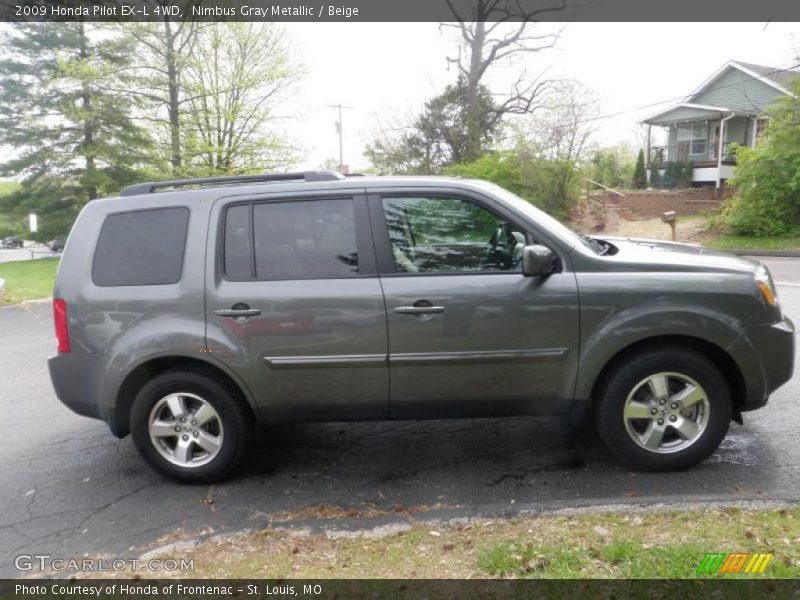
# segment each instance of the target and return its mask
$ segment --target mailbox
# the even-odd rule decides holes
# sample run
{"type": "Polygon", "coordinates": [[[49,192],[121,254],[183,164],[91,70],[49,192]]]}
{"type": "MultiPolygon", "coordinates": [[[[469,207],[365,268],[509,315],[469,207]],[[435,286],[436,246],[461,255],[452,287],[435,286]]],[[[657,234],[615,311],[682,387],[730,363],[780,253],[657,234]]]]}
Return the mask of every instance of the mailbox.
{"type": "Polygon", "coordinates": [[[672,241],[676,241],[676,233],[677,215],[676,211],[667,211],[662,214],[661,218],[662,222],[666,223],[671,227],[672,237],[672,241]]]}

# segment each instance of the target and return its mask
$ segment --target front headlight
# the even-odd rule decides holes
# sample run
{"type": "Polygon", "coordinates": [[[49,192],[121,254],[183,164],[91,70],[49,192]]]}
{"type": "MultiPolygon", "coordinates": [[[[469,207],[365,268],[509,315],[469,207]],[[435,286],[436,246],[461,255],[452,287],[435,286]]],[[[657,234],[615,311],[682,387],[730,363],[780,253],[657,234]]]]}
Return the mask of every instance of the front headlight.
{"type": "Polygon", "coordinates": [[[754,280],[762,296],[767,304],[776,308],[779,309],[779,305],[776,288],[769,272],[766,266],[760,265],[754,273],[754,280]]]}

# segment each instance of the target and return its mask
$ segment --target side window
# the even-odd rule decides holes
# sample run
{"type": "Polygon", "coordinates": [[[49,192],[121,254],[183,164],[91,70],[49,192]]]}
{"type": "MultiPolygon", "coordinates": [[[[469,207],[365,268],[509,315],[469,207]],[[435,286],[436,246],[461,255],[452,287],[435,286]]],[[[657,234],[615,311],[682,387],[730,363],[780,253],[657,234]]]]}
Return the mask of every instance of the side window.
{"type": "MultiPolygon", "coordinates": [[[[257,203],[253,205],[253,223],[255,278],[260,279],[302,279],[352,277],[358,275],[358,262],[353,199],[330,199],[326,200],[302,200],[268,203],[257,203]]],[[[235,260],[233,246],[228,247],[226,231],[225,264],[229,265],[227,253],[231,252],[231,265],[235,260]]],[[[236,252],[247,252],[247,247],[240,244],[236,252]]],[[[240,207],[228,208],[228,218],[231,211],[240,207]]],[[[245,261],[239,260],[243,270],[245,261]]]]}
{"type": "Polygon", "coordinates": [[[107,216],[101,228],[93,261],[92,280],[96,286],[132,286],[173,284],[178,282],[181,277],[190,210],[184,207],[143,210],[112,214],[107,216]]]}
{"type": "Polygon", "coordinates": [[[512,271],[521,270],[522,251],[526,242],[525,233],[476,203],[464,199],[440,197],[406,197],[402,198],[383,198],[383,205],[395,266],[398,272],[411,273],[492,271],[512,271]]]}
{"type": "Polygon", "coordinates": [[[237,279],[246,279],[252,277],[252,240],[250,222],[250,205],[236,205],[227,209],[225,217],[224,250],[224,271],[227,276],[237,279]]]}

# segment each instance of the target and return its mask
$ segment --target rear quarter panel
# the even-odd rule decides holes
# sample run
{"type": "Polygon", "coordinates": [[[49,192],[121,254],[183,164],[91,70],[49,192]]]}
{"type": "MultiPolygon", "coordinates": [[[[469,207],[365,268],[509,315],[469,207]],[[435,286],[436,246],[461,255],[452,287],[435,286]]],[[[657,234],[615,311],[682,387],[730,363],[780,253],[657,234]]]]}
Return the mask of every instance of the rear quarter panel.
{"type": "Polygon", "coordinates": [[[89,203],[80,214],[70,236],[57,273],[54,295],[67,301],[71,353],[92,356],[92,362],[102,372],[97,392],[102,418],[108,421],[113,412],[117,393],[124,378],[137,366],[153,358],[166,355],[195,357],[206,360],[204,332],[205,325],[204,270],[208,210],[213,199],[213,195],[203,191],[189,191],[175,194],[141,197],[104,199],[89,203]],[[177,284],[103,287],[95,285],[92,279],[92,267],[99,232],[106,217],[114,212],[183,206],[191,209],[181,279],[177,284]]]}

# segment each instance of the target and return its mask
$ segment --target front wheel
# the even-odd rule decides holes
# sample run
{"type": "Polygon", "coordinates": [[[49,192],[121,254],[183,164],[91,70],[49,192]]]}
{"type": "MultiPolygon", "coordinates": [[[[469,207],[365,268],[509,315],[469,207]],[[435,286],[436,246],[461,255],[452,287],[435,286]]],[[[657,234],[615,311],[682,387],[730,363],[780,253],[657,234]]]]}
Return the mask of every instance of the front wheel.
{"type": "Polygon", "coordinates": [[[150,380],[139,392],[134,401],[130,418],[132,438],[141,455],[153,468],[173,480],[188,483],[211,483],[225,478],[237,465],[243,455],[249,439],[250,425],[246,410],[223,382],[204,373],[190,370],[166,371],[150,380]]]}
{"type": "Polygon", "coordinates": [[[732,412],[731,394],[727,382],[717,367],[702,354],[691,349],[676,346],[649,349],[618,363],[601,384],[595,406],[595,416],[598,433],[609,451],[621,462],[635,468],[650,470],[680,470],[696,465],[715,451],[726,435],[732,412]]]}

